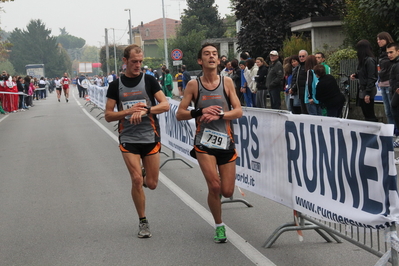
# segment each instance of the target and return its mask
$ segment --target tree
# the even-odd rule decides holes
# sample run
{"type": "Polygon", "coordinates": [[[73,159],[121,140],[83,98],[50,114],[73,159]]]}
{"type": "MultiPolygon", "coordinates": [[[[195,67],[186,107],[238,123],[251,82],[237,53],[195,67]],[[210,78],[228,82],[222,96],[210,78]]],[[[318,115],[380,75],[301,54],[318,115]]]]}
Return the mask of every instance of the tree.
{"type": "Polygon", "coordinates": [[[219,38],[223,36],[224,32],[223,23],[218,12],[218,6],[213,4],[216,2],[213,0],[187,0],[187,9],[184,9],[184,14],[181,18],[182,24],[181,22],[180,36],[183,36],[194,30],[198,31],[205,30],[205,38],[219,38]]]}
{"type": "MultiPolygon", "coordinates": [[[[115,64],[114,53],[113,44],[110,44],[108,48],[109,50],[109,59],[107,63],[106,57],[106,46],[101,47],[100,54],[100,63],[102,64],[101,69],[105,76],[105,72],[108,76],[107,69],[107,64],[109,65],[109,71],[114,71],[115,69],[115,64]]],[[[116,58],[117,68],[118,72],[120,70],[123,63],[122,59],[123,57],[124,50],[126,46],[120,45],[116,47],[116,58]]],[[[119,73],[114,73],[117,74],[119,73]]]]}
{"type": "Polygon", "coordinates": [[[81,58],[81,61],[86,62],[99,62],[99,56],[100,50],[98,47],[94,46],[84,46],[81,58]]]}
{"type": "MultiPolygon", "coordinates": [[[[180,27],[177,31],[176,38],[168,40],[169,53],[170,55],[171,50],[177,48],[183,51],[183,64],[185,64],[189,70],[199,69],[199,67],[196,60],[198,51],[201,47],[201,43],[206,39],[213,38],[222,38],[225,31],[222,21],[218,12],[218,6],[216,5],[214,0],[187,0],[187,9],[184,9],[184,14],[181,18],[182,23],[180,27]]],[[[159,51],[163,51],[162,44],[163,46],[163,40],[158,40],[159,51]]],[[[169,64],[171,65],[172,61],[170,60],[169,64]]]]}
{"type": "Polygon", "coordinates": [[[226,15],[225,20],[225,24],[224,24],[226,31],[225,29],[224,37],[229,38],[235,38],[237,34],[236,27],[236,19],[235,15],[226,15]]]}
{"type": "Polygon", "coordinates": [[[40,19],[38,20],[31,20],[27,26],[27,30],[23,30],[16,28],[10,34],[9,40],[13,45],[11,50],[9,59],[18,73],[25,73],[25,65],[30,64],[45,64],[46,73],[49,77],[60,76],[66,71],[70,71],[71,67],[71,63],[68,57],[65,57],[66,53],[62,47],[58,47],[56,37],[50,36],[51,30],[47,29],[40,19]]]}
{"type": "Polygon", "coordinates": [[[0,69],[3,70],[7,71],[7,73],[11,75],[15,75],[16,73],[16,72],[12,64],[9,60],[5,59],[7,60],[0,60],[0,69]]]}
{"type": "Polygon", "coordinates": [[[82,38],[71,35],[64,29],[66,28],[60,28],[60,30],[61,34],[58,36],[57,40],[62,46],[64,48],[67,50],[72,49],[79,49],[83,47],[85,45],[86,41],[82,38]]]}
{"type": "Polygon", "coordinates": [[[366,39],[370,41],[373,46],[374,53],[378,53],[379,48],[375,40],[378,33],[384,31],[389,32],[394,39],[399,39],[399,30],[396,26],[399,21],[399,15],[396,13],[399,12],[399,7],[396,7],[397,3],[394,1],[389,1],[385,0],[379,1],[349,0],[346,0],[346,14],[343,21],[344,30],[346,38],[345,43],[347,46],[354,47],[359,40],[366,39]]]}
{"type": "Polygon", "coordinates": [[[374,16],[377,20],[373,22],[378,22],[383,24],[385,31],[391,32],[398,40],[399,37],[399,29],[397,26],[399,23],[399,6],[398,1],[388,0],[380,0],[376,1],[364,0],[359,0],[359,8],[374,16]]]}
{"type": "Polygon", "coordinates": [[[242,51],[248,51],[253,57],[258,56],[266,57],[271,50],[280,50],[282,46],[284,39],[288,38],[292,35],[290,27],[290,23],[305,18],[315,16],[330,16],[339,15],[342,10],[343,3],[342,0],[285,0],[271,0],[267,1],[261,0],[233,0],[233,2],[236,18],[242,21],[242,27],[238,34],[238,48],[242,51]]]}
{"type": "MultiPolygon", "coordinates": [[[[197,62],[197,56],[199,49],[200,51],[202,41],[206,39],[205,35],[205,31],[200,31],[192,30],[184,36],[179,35],[175,38],[171,39],[168,39],[168,45],[169,51],[167,51],[170,56],[172,50],[177,48],[183,51],[183,58],[182,60],[184,65],[186,65],[188,70],[197,70],[200,68],[197,62]]],[[[159,40],[158,43],[159,51],[163,51],[163,40],[159,40]]],[[[170,58],[169,65],[172,66],[172,61],[170,58]]]]}

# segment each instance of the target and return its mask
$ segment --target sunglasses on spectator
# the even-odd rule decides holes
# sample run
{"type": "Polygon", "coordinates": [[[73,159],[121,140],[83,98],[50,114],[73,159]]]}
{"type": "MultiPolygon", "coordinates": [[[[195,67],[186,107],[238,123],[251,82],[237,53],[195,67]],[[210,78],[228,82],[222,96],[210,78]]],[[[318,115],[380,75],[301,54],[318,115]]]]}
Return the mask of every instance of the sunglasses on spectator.
{"type": "Polygon", "coordinates": [[[300,58],[305,57],[305,55],[301,55],[299,56],[300,58]]]}

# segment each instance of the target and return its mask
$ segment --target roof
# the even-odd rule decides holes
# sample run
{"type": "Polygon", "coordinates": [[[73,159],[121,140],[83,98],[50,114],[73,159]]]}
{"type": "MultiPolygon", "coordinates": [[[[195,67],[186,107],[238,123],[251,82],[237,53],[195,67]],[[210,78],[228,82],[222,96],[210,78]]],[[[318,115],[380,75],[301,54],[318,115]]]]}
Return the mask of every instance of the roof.
{"type": "MultiPolygon", "coordinates": [[[[132,28],[133,32],[138,32],[139,30],[142,40],[145,41],[162,39],[164,38],[163,23],[163,18],[158,19],[142,25],[137,26],[132,28]]],[[[166,38],[170,38],[176,36],[176,31],[177,27],[181,24],[180,20],[171,19],[169,18],[165,18],[166,28],[166,38]]]]}

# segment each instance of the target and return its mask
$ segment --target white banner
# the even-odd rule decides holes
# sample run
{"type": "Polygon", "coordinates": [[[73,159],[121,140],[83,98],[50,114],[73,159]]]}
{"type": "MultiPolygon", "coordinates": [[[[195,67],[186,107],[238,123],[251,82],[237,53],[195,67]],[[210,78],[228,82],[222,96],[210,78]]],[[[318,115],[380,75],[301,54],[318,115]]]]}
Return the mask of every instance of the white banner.
{"type": "Polygon", "coordinates": [[[85,85],[86,83],[88,86],[87,90],[88,92],[89,100],[98,107],[103,110],[105,110],[105,107],[107,99],[106,95],[108,88],[108,86],[102,87],[95,85],[91,84],[90,81],[85,81],[85,85]]]}
{"type": "MultiPolygon", "coordinates": [[[[236,148],[238,152],[236,182],[238,186],[263,196],[313,217],[344,224],[373,228],[385,228],[389,223],[398,221],[399,216],[396,167],[394,163],[394,153],[392,137],[393,126],[378,123],[305,115],[295,115],[282,111],[276,111],[265,109],[245,108],[242,118],[234,121],[236,148]]],[[[194,119],[187,121],[177,121],[175,115],[179,102],[170,99],[170,111],[159,116],[161,130],[162,144],[189,160],[196,162],[188,153],[192,148],[195,131],[194,119]]]]}
{"type": "Polygon", "coordinates": [[[163,145],[171,149],[180,155],[184,157],[194,163],[198,164],[197,160],[191,157],[189,153],[193,147],[195,132],[195,120],[193,119],[186,121],[177,121],[176,117],[176,113],[180,102],[172,99],[168,98],[170,106],[170,110],[169,111],[158,116],[160,124],[161,134],[161,141],[163,145]]]}

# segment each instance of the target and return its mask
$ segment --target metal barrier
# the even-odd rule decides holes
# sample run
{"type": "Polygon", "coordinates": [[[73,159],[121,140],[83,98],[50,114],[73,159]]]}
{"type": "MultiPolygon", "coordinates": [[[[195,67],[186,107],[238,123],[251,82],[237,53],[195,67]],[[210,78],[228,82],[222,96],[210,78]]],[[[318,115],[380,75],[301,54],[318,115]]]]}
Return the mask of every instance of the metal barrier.
{"type": "Polygon", "coordinates": [[[382,232],[382,230],[375,230],[367,228],[351,226],[347,225],[334,223],[315,219],[298,212],[297,221],[294,214],[294,222],[284,224],[278,227],[266,241],[263,247],[267,248],[271,247],[281,234],[288,231],[297,231],[300,235],[302,230],[314,230],[328,242],[333,242],[321,230],[325,231],[326,233],[338,243],[342,242],[337,236],[381,258],[376,265],[385,265],[385,263],[389,261],[394,266],[399,266],[398,255],[398,248],[394,246],[396,241],[399,246],[399,242],[396,236],[396,224],[393,224],[387,229],[382,232]]]}

